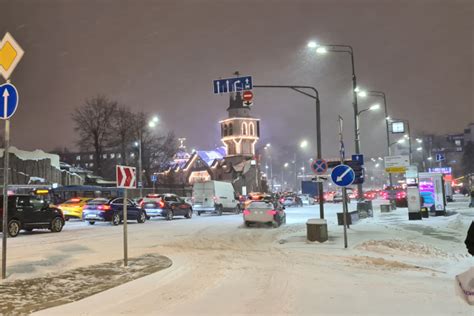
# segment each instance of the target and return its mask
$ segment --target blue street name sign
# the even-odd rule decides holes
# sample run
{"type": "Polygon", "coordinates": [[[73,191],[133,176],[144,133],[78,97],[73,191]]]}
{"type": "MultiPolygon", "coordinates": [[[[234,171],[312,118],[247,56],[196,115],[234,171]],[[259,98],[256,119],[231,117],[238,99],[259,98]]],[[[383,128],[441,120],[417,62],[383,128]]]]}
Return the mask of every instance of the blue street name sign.
{"type": "Polygon", "coordinates": [[[151,181],[153,182],[157,182],[157,175],[151,175],[151,181]]]}
{"type": "Polygon", "coordinates": [[[352,161],[358,161],[362,166],[364,163],[364,158],[363,154],[353,154],[352,157],[352,161]]]}
{"type": "Polygon", "coordinates": [[[237,92],[245,90],[251,90],[253,87],[252,80],[252,76],[246,76],[242,77],[238,77],[222,79],[214,80],[213,83],[214,94],[228,93],[233,92],[237,92]]]}
{"type": "Polygon", "coordinates": [[[350,185],[354,182],[355,178],[355,173],[353,169],[349,166],[345,165],[342,164],[337,166],[333,169],[331,174],[331,178],[334,184],[340,187],[345,187],[350,185]]]}
{"type": "Polygon", "coordinates": [[[5,83],[7,84],[0,85],[0,119],[8,119],[13,116],[18,106],[19,98],[17,90],[15,86],[9,83],[5,83]]]}
{"type": "Polygon", "coordinates": [[[436,155],[436,161],[439,162],[446,160],[445,155],[444,153],[439,153],[437,154],[436,155]]]}

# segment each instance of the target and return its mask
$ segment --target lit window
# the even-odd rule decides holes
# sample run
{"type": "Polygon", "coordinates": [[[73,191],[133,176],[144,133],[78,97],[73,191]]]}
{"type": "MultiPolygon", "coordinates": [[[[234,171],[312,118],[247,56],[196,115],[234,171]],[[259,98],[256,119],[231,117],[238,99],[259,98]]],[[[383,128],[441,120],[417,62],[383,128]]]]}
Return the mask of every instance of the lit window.
{"type": "Polygon", "coordinates": [[[229,124],[228,135],[231,136],[233,135],[233,124],[231,123],[229,124]]]}
{"type": "Polygon", "coordinates": [[[89,160],[93,160],[94,159],[94,155],[92,154],[89,155],[89,160]]]}
{"type": "Polygon", "coordinates": [[[228,129],[227,124],[224,124],[223,135],[223,136],[227,136],[228,134],[228,129]]]}
{"type": "Polygon", "coordinates": [[[455,145],[457,146],[461,146],[461,140],[457,139],[459,140],[455,140],[455,145]]]}
{"type": "Polygon", "coordinates": [[[81,156],[79,155],[76,156],[76,161],[80,161],[81,160],[81,156]]]}
{"type": "Polygon", "coordinates": [[[251,121],[251,123],[249,123],[249,134],[250,136],[254,136],[255,134],[255,130],[254,125],[251,121]]]}
{"type": "Polygon", "coordinates": [[[248,123],[244,122],[242,124],[242,135],[245,135],[243,136],[247,135],[247,124],[248,123]]]}
{"type": "Polygon", "coordinates": [[[134,153],[130,153],[132,154],[130,155],[132,158],[136,156],[135,155],[134,153]]]}
{"type": "Polygon", "coordinates": [[[121,153],[117,153],[116,156],[117,158],[121,158],[121,153]]]}
{"type": "Polygon", "coordinates": [[[111,159],[115,158],[115,153],[111,153],[110,156],[111,159]]]}
{"type": "Polygon", "coordinates": [[[93,167],[94,165],[94,163],[90,163],[89,166],[89,167],[93,167]]]}
{"type": "Polygon", "coordinates": [[[103,159],[107,159],[107,154],[103,154],[102,158],[103,156],[103,159]]]}

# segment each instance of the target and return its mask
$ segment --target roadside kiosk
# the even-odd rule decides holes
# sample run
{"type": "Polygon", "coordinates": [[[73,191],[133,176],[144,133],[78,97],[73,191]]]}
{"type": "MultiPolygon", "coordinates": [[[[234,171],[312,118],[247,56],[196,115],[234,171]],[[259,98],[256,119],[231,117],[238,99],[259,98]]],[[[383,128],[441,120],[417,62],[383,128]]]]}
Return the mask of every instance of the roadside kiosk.
{"type": "Polygon", "coordinates": [[[434,212],[435,216],[446,216],[446,198],[444,186],[444,181],[442,173],[425,173],[419,173],[419,185],[420,193],[423,199],[423,206],[428,208],[431,212],[434,212]]]}

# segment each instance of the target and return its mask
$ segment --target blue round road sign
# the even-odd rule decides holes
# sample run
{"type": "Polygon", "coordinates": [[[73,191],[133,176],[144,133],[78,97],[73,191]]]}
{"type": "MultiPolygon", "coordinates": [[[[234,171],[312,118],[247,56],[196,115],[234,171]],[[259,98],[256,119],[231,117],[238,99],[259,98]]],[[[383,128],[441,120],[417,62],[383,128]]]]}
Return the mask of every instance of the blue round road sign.
{"type": "Polygon", "coordinates": [[[16,87],[9,83],[5,83],[7,84],[0,85],[0,119],[9,119],[15,112],[18,106],[19,96],[16,87]]]}
{"type": "Polygon", "coordinates": [[[327,171],[328,167],[328,165],[326,161],[322,159],[317,159],[311,163],[311,168],[315,174],[319,175],[323,174],[327,171]]]}
{"type": "Polygon", "coordinates": [[[355,178],[355,172],[350,166],[342,164],[337,166],[333,169],[331,174],[331,178],[334,184],[340,187],[345,187],[350,185],[354,182],[355,178]]]}

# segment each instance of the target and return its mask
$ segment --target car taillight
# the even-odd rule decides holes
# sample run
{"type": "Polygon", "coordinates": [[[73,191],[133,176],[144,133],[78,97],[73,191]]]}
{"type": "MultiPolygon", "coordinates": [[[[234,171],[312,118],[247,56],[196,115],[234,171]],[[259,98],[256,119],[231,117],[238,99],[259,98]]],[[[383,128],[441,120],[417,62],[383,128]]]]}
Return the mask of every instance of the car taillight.
{"type": "Polygon", "coordinates": [[[144,206],[144,201],[141,201],[139,204],[140,208],[143,208],[144,206]]]}
{"type": "Polygon", "coordinates": [[[160,200],[158,204],[160,208],[164,208],[165,206],[165,202],[161,200],[160,200]]]}
{"type": "Polygon", "coordinates": [[[218,199],[217,195],[216,197],[215,195],[213,198],[214,201],[217,201],[218,199]]]}
{"type": "Polygon", "coordinates": [[[267,214],[272,215],[272,216],[276,215],[277,211],[273,210],[269,210],[268,212],[267,210],[267,214]]]}
{"type": "Polygon", "coordinates": [[[111,210],[111,206],[109,205],[100,205],[99,204],[98,209],[102,211],[106,211],[111,210]]]}
{"type": "Polygon", "coordinates": [[[244,210],[243,213],[243,215],[250,215],[251,212],[248,210],[244,210]]]}
{"type": "Polygon", "coordinates": [[[280,203],[283,203],[284,202],[284,198],[281,198],[280,201],[280,203]]]}

